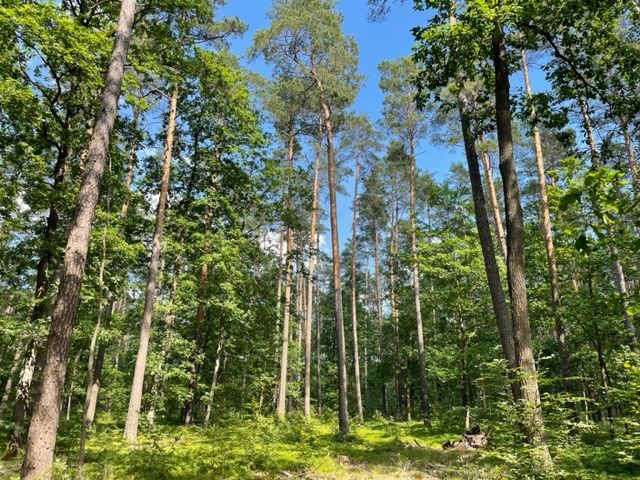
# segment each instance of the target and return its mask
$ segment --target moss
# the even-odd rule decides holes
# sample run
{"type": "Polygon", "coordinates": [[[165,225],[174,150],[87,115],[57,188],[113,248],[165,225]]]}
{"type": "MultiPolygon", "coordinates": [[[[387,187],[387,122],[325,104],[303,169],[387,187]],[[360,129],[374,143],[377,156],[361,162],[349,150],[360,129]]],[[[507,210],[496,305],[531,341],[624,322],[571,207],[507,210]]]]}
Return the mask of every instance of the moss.
{"type": "MultiPolygon", "coordinates": [[[[88,440],[84,479],[186,480],[191,479],[274,479],[296,474],[313,478],[357,479],[414,478],[463,480],[478,479],[525,478],[515,474],[505,451],[475,452],[443,451],[440,445],[445,439],[459,437],[458,432],[450,432],[436,424],[428,429],[418,422],[398,422],[379,420],[353,425],[351,435],[345,439],[337,435],[335,418],[305,420],[297,415],[280,422],[264,417],[240,417],[219,419],[209,428],[162,425],[141,432],[137,447],[130,447],[121,440],[122,432],[116,425],[103,422],[88,440]]],[[[618,476],[607,476],[606,449],[595,450],[591,445],[583,450],[558,450],[558,474],[552,478],[634,478],[633,473],[620,468],[609,472],[618,476]],[[588,448],[590,457],[584,457],[588,448]]],[[[61,430],[56,467],[56,479],[76,478],[77,430],[69,425],[61,430]]],[[[18,478],[15,474],[0,474],[0,478],[18,478]]]]}

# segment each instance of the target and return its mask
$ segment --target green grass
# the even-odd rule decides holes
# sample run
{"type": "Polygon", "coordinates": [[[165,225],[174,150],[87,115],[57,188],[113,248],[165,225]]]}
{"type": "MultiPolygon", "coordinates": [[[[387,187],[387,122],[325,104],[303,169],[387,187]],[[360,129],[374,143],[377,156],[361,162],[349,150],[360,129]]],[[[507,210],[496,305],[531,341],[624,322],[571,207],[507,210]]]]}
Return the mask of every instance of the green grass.
{"type": "MultiPolygon", "coordinates": [[[[279,423],[266,417],[223,418],[206,430],[199,427],[159,426],[142,432],[137,447],[127,446],[121,439],[122,431],[113,424],[103,423],[91,436],[88,443],[83,477],[89,479],[183,480],[192,479],[264,479],[297,478],[324,479],[377,479],[392,478],[415,479],[486,479],[527,478],[510,466],[509,454],[501,451],[487,453],[473,452],[443,451],[440,445],[446,439],[459,438],[459,432],[446,431],[436,426],[429,429],[417,422],[368,421],[364,424],[352,423],[351,434],[346,440],[336,436],[335,419],[313,419],[308,421],[296,416],[279,423]]],[[[580,443],[580,448],[556,450],[558,471],[537,478],[595,479],[615,478],[623,479],[638,478],[632,470],[613,469],[604,450],[580,443]]],[[[78,478],[76,468],[78,430],[70,423],[63,426],[57,448],[56,479],[78,478]]],[[[0,478],[18,478],[16,473],[3,473],[17,470],[18,460],[0,465],[0,478]]]]}

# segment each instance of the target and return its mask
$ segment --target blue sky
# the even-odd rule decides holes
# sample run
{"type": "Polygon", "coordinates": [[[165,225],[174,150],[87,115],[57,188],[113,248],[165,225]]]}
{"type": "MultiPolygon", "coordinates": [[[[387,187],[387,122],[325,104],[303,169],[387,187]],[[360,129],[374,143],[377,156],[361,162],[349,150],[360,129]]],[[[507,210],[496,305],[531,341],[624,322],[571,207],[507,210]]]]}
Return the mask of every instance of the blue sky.
{"type": "MultiPolygon", "coordinates": [[[[381,23],[369,22],[367,0],[337,0],[337,7],[343,15],[343,31],[355,38],[359,48],[359,71],[366,77],[353,107],[357,113],[366,113],[374,121],[380,118],[382,100],[383,96],[378,86],[379,76],[377,66],[383,60],[391,59],[410,54],[413,41],[411,28],[427,21],[427,13],[412,10],[413,1],[394,2],[391,11],[381,23]]],[[[219,16],[236,16],[249,26],[243,38],[231,40],[231,51],[241,57],[245,56],[254,33],[259,29],[268,26],[266,15],[271,6],[272,0],[227,0],[227,4],[218,11],[219,16]]],[[[453,161],[463,162],[462,150],[430,144],[426,139],[418,146],[416,159],[418,168],[434,173],[439,180],[445,177],[453,161]]],[[[339,195],[338,202],[339,229],[340,243],[343,244],[350,236],[351,198],[339,195]]],[[[260,61],[248,62],[244,59],[242,63],[247,67],[265,76],[269,76],[270,69],[260,61]]],[[[541,86],[541,77],[532,64],[532,82],[534,89],[541,86]]],[[[520,75],[515,75],[512,82],[515,89],[521,84],[520,75]]],[[[353,188],[350,178],[343,182],[348,192],[353,188]]]]}

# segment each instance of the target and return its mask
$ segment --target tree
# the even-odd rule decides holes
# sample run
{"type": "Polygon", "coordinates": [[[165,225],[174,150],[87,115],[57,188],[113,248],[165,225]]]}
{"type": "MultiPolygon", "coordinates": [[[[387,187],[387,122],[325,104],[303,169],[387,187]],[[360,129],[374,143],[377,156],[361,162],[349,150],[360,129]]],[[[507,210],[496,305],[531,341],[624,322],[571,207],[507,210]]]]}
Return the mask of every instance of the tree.
{"type": "Polygon", "coordinates": [[[113,50],[105,82],[100,111],[96,119],[88,151],[86,169],[78,196],[76,214],[69,234],[60,283],[54,307],[43,370],[43,377],[29,430],[27,449],[21,470],[21,478],[27,479],[50,476],[59,417],[59,398],[63,387],[68,359],[70,338],[79,299],[79,293],[86,261],[89,237],[99,193],[99,184],[104,171],[105,160],[115,120],[127,53],[132,33],[135,8],[135,0],[122,0],[113,50]]]}
{"type": "Polygon", "coordinates": [[[422,413],[425,426],[430,423],[430,410],[426,376],[424,337],[420,291],[420,282],[417,261],[416,223],[415,202],[415,184],[416,170],[415,150],[418,140],[425,132],[426,127],[425,120],[415,106],[415,99],[417,92],[414,83],[418,72],[416,66],[408,56],[395,62],[382,62],[379,67],[381,74],[380,86],[385,94],[385,98],[383,102],[384,125],[408,147],[409,191],[409,203],[410,241],[412,261],[412,281],[413,285],[418,347],[422,413]]]}
{"type": "Polygon", "coordinates": [[[339,247],[337,225],[334,140],[333,135],[332,109],[346,106],[353,98],[359,79],[356,70],[357,57],[355,44],[352,38],[343,36],[341,30],[341,18],[335,11],[334,1],[328,0],[314,0],[310,2],[298,0],[282,0],[275,3],[269,15],[272,23],[268,28],[257,33],[254,40],[257,50],[262,51],[266,60],[275,64],[279,70],[292,72],[300,78],[313,82],[318,102],[322,112],[327,143],[328,176],[333,267],[333,279],[336,327],[338,346],[339,418],[340,432],[343,436],[348,434],[347,386],[339,247]]]}

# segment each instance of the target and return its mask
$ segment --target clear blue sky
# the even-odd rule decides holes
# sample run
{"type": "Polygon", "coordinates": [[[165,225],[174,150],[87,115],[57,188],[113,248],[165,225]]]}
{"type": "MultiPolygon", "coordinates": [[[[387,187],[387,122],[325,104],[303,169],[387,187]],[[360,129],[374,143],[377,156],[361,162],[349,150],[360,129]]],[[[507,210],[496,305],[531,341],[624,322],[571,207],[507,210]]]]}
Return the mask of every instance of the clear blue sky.
{"type": "MultiPolygon", "coordinates": [[[[391,59],[410,54],[413,40],[410,28],[426,22],[428,13],[413,11],[413,1],[393,2],[391,11],[382,22],[374,23],[369,21],[367,0],[338,0],[337,4],[344,17],[343,31],[356,39],[359,49],[359,71],[366,77],[354,105],[354,110],[358,113],[366,113],[374,121],[380,118],[382,94],[378,86],[379,76],[377,66],[382,60],[391,59]]],[[[272,0],[227,0],[227,4],[218,11],[219,16],[236,16],[249,26],[243,38],[231,40],[231,51],[240,57],[244,57],[254,33],[268,24],[266,15],[272,4],[272,0]]],[[[426,139],[420,143],[416,158],[418,168],[432,172],[441,180],[446,175],[453,161],[464,162],[462,150],[432,145],[426,139]]],[[[350,198],[339,195],[338,202],[340,244],[344,244],[350,236],[350,198]]],[[[244,59],[242,63],[247,67],[265,76],[269,76],[270,69],[260,61],[248,62],[244,59]]],[[[541,79],[534,67],[532,73],[532,82],[535,90],[541,79]]],[[[514,87],[518,87],[521,83],[518,75],[513,80],[514,87]]],[[[348,191],[352,189],[352,181],[343,181],[348,191]]]]}

